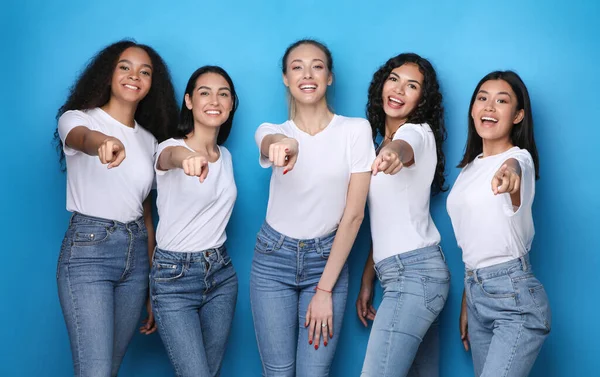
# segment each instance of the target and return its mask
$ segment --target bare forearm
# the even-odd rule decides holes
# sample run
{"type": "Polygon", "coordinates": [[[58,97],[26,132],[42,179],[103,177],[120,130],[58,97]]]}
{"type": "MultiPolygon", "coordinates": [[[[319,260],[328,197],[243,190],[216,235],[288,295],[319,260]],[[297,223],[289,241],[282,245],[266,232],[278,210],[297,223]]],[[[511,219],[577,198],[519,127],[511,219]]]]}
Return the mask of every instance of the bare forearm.
{"type": "Polygon", "coordinates": [[[91,130],[83,126],[79,126],[70,131],[65,141],[67,146],[91,156],[98,156],[98,150],[100,146],[109,136],[100,132],[91,130]]]}
{"type": "Polygon", "coordinates": [[[510,169],[517,174],[520,178],[522,174],[522,170],[518,160],[514,159],[515,158],[511,158],[505,161],[505,163],[509,169],[510,169]]]}
{"type": "Polygon", "coordinates": [[[176,146],[178,147],[169,147],[162,151],[159,157],[158,166],[160,170],[169,170],[173,169],[182,168],[182,163],[184,159],[195,153],[184,147],[176,146]]]}
{"type": "Polygon", "coordinates": [[[406,165],[414,159],[414,152],[412,148],[408,143],[403,140],[394,140],[385,147],[388,148],[397,154],[401,161],[403,165],[406,165]]]}
{"type": "Polygon", "coordinates": [[[144,210],[144,222],[147,229],[148,237],[148,250],[149,262],[152,266],[153,253],[156,245],[155,232],[152,215],[152,195],[151,193],[144,202],[143,206],[144,210]]]}
{"type": "Polygon", "coordinates": [[[375,278],[374,262],[373,257],[373,247],[371,242],[371,244],[370,251],[364,267],[362,278],[362,283],[365,284],[371,284],[375,278]]]}
{"type": "Polygon", "coordinates": [[[318,285],[321,288],[327,290],[332,290],[336,283],[340,273],[347,259],[355,240],[363,219],[362,215],[352,216],[351,219],[342,218],[336,234],[328,260],[318,285]]]}
{"type": "Polygon", "coordinates": [[[280,141],[285,138],[288,137],[282,134],[271,134],[264,137],[261,143],[261,154],[266,157],[269,157],[269,149],[271,145],[272,144],[280,141]]]}

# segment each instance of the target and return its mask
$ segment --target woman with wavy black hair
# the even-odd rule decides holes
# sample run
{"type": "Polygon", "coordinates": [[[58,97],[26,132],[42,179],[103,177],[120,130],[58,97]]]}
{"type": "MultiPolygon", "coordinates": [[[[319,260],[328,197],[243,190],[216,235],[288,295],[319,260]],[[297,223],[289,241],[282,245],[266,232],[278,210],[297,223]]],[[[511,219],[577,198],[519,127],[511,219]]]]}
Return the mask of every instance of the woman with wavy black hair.
{"type": "Polygon", "coordinates": [[[440,245],[440,235],[430,215],[429,207],[431,194],[444,190],[444,156],[441,145],[445,137],[442,99],[435,71],[429,61],[415,54],[405,53],[389,59],[374,75],[369,90],[367,113],[375,138],[379,135],[383,138],[376,158],[372,165],[372,177],[368,199],[371,225],[372,247],[364,269],[361,288],[356,304],[358,316],[366,327],[366,319],[374,320],[361,376],[396,377],[411,375],[438,376],[439,347],[437,318],[443,307],[448,294],[450,276],[440,245]],[[376,273],[385,291],[377,313],[372,305],[373,284],[376,273]]]}
{"type": "MultiPolygon", "coordinates": [[[[135,331],[141,310],[148,296],[149,257],[155,245],[149,194],[154,180],[153,163],[157,142],[165,137],[167,128],[177,122],[177,108],[168,68],[162,59],[152,48],[130,41],[122,41],[109,45],[94,56],[71,89],[68,99],[58,112],[58,127],[55,133],[55,139],[61,154],[61,162],[66,159],[67,181],[67,210],[73,213],[62,244],[57,274],[59,296],[71,344],[75,376],[116,376],[128,344],[135,331]]],[[[141,331],[148,334],[155,331],[154,320],[149,309],[149,317],[141,331]]]]}
{"type": "Polygon", "coordinates": [[[466,351],[471,345],[475,376],[480,377],[496,376],[523,377],[528,375],[551,328],[551,312],[544,287],[534,275],[529,258],[529,253],[535,233],[531,209],[535,194],[535,181],[538,177],[539,161],[534,137],[532,111],[528,90],[520,77],[512,71],[495,71],[485,76],[477,85],[470,102],[468,121],[468,135],[464,156],[459,165],[462,169],[448,197],[447,206],[458,244],[462,251],[465,265],[464,290],[459,325],[462,340],[466,351]]]}
{"type": "Polygon", "coordinates": [[[218,376],[220,370],[235,309],[238,286],[237,276],[225,247],[226,229],[237,196],[231,154],[223,145],[230,132],[238,102],[234,84],[225,70],[215,66],[204,66],[195,71],[188,81],[181,109],[179,125],[168,133],[173,137],[158,145],[156,165],[159,221],[157,231],[157,244],[150,277],[152,304],[159,332],[177,376],[218,376]]]}

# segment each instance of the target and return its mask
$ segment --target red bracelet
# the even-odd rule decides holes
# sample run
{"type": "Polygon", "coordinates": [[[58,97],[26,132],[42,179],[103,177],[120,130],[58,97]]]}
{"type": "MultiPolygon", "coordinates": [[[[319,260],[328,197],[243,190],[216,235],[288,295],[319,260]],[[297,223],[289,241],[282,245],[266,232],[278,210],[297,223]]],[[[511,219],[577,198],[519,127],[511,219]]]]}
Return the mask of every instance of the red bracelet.
{"type": "Polygon", "coordinates": [[[317,286],[315,287],[315,291],[319,290],[324,292],[331,293],[332,293],[332,291],[326,290],[321,288],[317,286]]]}

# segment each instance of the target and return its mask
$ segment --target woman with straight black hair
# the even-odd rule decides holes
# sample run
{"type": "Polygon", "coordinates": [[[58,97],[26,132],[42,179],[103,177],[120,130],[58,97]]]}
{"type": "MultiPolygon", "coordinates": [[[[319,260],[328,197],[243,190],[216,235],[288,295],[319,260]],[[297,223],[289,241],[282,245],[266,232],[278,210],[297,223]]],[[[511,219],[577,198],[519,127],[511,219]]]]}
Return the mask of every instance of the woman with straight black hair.
{"type": "Polygon", "coordinates": [[[527,88],[519,76],[511,71],[496,71],[485,76],[478,84],[471,98],[468,121],[468,137],[464,156],[459,165],[462,169],[448,197],[447,206],[458,244],[462,250],[465,267],[464,289],[459,326],[462,340],[466,350],[471,346],[475,377],[488,377],[495,376],[524,377],[528,375],[551,328],[551,312],[544,287],[534,275],[529,256],[534,233],[534,227],[531,209],[535,194],[535,182],[538,177],[539,161],[534,138],[532,110],[527,88]]]}
{"type": "Polygon", "coordinates": [[[326,90],[333,82],[333,63],[330,51],[324,44],[313,40],[300,40],[289,46],[282,59],[282,77],[290,98],[290,119],[281,124],[263,123],[254,134],[260,153],[261,167],[272,168],[268,207],[266,219],[257,236],[251,274],[250,294],[254,323],[263,369],[263,376],[328,377],[338,341],[344,312],[348,289],[348,267],[346,261],[363,219],[370,178],[370,165],[375,157],[369,124],[365,119],[344,117],[334,114],[327,105],[326,90]]]}
{"type": "Polygon", "coordinates": [[[187,83],[178,125],[169,132],[171,138],[158,145],[156,165],[159,222],[157,232],[157,244],[150,276],[152,307],[160,334],[177,377],[212,376],[219,375],[234,314],[238,287],[237,276],[225,247],[226,236],[225,229],[230,218],[237,194],[234,178],[231,154],[222,144],[226,141],[231,129],[238,101],[234,85],[226,71],[216,66],[204,66],[194,72],[187,83]]]}
{"type": "MultiPolygon", "coordinates": [[[[61,155],[61,162],[66,160],[67,182],[67,210],[73,213],[62,244],[57,273],[59,297],[70,339],[75,376],[116,376],[130,340],[134,333],[141,310],[148,297],[148,282],[149,260],[155,245],[150,195],[154,178],[153,165],[157,142],[165,138],[167,128],[177,123],[177,107],[168,67],[158,54],[148,46],[125,40],[110,45],[94,56],[71,89],[68,99],[58,112],[58,127],[55,133],[55,140],[61,155]]],[[[149,316],[142,328],[143,333],[150,334],[156,330],[150,309],[149,316]]]]}
{"type": "Polygon", "coordinates": [[[384,377],[425,376],[439,376],[439,343],[438,318],[448,296],[450,276],[440,245],[440,235],[431,217],[429,208],[431,192],[437,193],[445,189],[443,141],[445,137],[444,112],[440,90],[435,70],[429,61],[416,54],[404,53],[390,59],[374,73],[369,90],[367,112],[374,136],[383,138],[372,166],[372,175],[368,199],[371,227],[372,247],[364,269],[360,293],[356,305],[359,318],[367,327],[367,319],[374,320],[370,336],[361,376],[384,377]],[[385,290],[378,312],[372,306],[373,284],[376,274],[385,290]]]}

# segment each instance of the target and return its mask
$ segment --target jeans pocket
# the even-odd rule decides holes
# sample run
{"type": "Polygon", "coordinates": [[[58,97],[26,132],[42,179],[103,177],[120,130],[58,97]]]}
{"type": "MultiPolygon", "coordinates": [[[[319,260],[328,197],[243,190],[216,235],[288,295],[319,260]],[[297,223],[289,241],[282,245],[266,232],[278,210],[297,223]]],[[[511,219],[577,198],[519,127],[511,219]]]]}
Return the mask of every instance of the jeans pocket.
{"type": "Polygon", "coordinates": [[[551,312],[547,295],[543,285],[539,285],[528,289],[534,303],[540,315],[543,322],[544,326],[549,333],[551,329],[551,312]]]}
{"type": "Polygon", "coordinates": [[[154,260],[151,273],[151,278],[156,282],[167,282],[176,280],[180,278],[184,275],[184,268],[182,263],[165,262],[154,260]]]}
{"type": "Polygon", "coordinates": [[[255,251],[262,254],[271,254],[275,249],[275,242],[274,242],[263,237],[259,234],[260,235],[257,235],[255,247],[255,251]]]}
{"type": "Polygon", "coordinates": [[[450,277],[448,270],[440,270],[430,276],[425,276],[421,278],[422,284],[423,284],[425,305],[427,309],[437,316],[441,312],[444,307],[448,297],[450,277]]]}
{"type": "Polygon", "coordinates": [[[72,244],[75,246],[88,246],[97,245],[106,241],[109,239],[110,233],[109,228],[105,226],[97,225],[86,225],[76,225],[74,229],[73,234],[72,244]]]}
{"type": "Polygon", "coordinates": [[[497,277],[486,279],[479,283],[481,290],[486,297],[493,298],[515,298],[515,292],[513,283],[509,275],[502,275],[497,277]]]}

